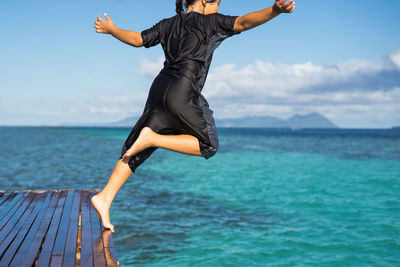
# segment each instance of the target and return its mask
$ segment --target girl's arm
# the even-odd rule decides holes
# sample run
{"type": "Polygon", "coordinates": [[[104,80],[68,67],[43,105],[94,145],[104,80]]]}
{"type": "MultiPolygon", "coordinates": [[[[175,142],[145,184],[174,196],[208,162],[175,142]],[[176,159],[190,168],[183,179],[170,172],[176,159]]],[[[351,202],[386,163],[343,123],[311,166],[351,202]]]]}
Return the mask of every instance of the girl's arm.
{"type": "Polygon", "coordinates": [[[113,22],[106,13],[104,15],[106,19],[106,20],[101,19],[98,15],[95,24],[96,32],[101,33],[110,34],[114,37],[127,44],[135,47],[139,47],[143,46],[143,41],[141,36],[141,32],[137,32],[128,30],[124,30],[119,28],[115,26],[113,22]]]}
{"type": "Polygon", "coordinates": [[[241,32],[258,26],[268,21],[277,16],[281,13],[290,13],[294,10],[295,6],[295,1],[291,0],[285,3],[286,0],[275,0],[275,4],[267,8],[254,12],[249,13],[243,16],[237,18],[234,25],[234,30],[237,32],[241,32]]]}

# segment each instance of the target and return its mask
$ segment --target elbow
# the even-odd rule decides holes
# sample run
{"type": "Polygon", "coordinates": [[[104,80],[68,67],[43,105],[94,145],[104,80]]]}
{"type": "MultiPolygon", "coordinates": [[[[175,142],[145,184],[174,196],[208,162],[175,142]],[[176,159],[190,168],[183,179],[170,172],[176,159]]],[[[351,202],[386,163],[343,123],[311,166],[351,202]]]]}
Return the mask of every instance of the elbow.
{"type": "Polygon", "coordinates": [[[241,18],[243,17],[238,17],[235,22],[233,28],[235,32],[241,32],[249,29],[246,24],[246,22],[241,18]]]}
{"type": "Polygon", "coordinates": [[[134,38],[131,43],[132,46],[135,47],[139,48],[139,47],[143,46],[143,43],[140,37],[140,41],[139,38],[134,38]]]}
{"type": "Polygon", "coordinates": [[[142,47],[143,45],[143,40],[141,36],[141,33],[139,32],[135,32],[135,35],[134,33],[132,40],[131,38],[130,45],[131,45],[135,47],[142,47]]]}

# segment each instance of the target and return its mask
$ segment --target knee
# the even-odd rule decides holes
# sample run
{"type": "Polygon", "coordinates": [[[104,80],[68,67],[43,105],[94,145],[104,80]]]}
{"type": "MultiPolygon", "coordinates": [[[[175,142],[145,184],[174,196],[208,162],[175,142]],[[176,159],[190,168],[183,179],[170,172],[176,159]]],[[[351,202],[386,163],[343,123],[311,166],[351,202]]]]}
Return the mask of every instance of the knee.
{"type": "Polygon", "coordinates": [[[207,159],[214,156],[217,152],[219,147],[219,145],[218,141],[217,141],[212,144],[205,144],[205,143],[200,141],[200,149],[202,157],[203,157],[206,159],[207,159]]]}

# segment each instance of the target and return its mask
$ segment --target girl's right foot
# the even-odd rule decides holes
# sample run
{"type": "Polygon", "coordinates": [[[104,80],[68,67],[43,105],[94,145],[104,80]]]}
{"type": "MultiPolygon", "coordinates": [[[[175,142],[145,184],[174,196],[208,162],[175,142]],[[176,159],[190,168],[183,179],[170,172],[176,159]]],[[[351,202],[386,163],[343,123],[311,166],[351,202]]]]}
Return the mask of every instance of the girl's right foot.
{"type": "Polygon", "coordinates": [[[113,232],[114,232],[114,225],[112,225],[110,221],[109,210],[110,206],[108,205],[106,201],[105,201],[97,194],[98,195],[94,195],[91,199],[91,202],[99,216],[101,220],[104,227],[104,228],[109,229],[113,232]]]}
{"type": "Polygon", "coordinates": [[[126,163],[128,163],[130,158],[134,155],[138,153],[151,146],[152,146],[153,141],[155,133],[150,127],[146,126],[141,130],[141,131],[138,137],[134,143],[131,148],[130,147],[122,157],[122,161],[126,163]]]}

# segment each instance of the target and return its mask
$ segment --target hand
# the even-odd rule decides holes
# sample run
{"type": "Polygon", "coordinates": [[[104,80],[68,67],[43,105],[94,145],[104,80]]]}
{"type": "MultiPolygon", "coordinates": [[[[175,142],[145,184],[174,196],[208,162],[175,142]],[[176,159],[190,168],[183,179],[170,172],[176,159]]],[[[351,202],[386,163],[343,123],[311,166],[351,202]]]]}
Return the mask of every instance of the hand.
{"type": "Polygon", "coordinates": [[[101,33],[110,34],[113,28],[114,28],[114,24],[113,22],[105,12],[104,14],[106,20],[104,20],[98,16],[94,26],[96,28],[96,32],[101,33]]]}
{"type": "Polygon", "coordinates": [[[275,0],[275,2],[273,8],[279,12],[282,13],[289,13],[293,12],[295,8],[295,4],[294,0],[289,0],[289,1],[285,3],[286,0],[275,0]]]}

